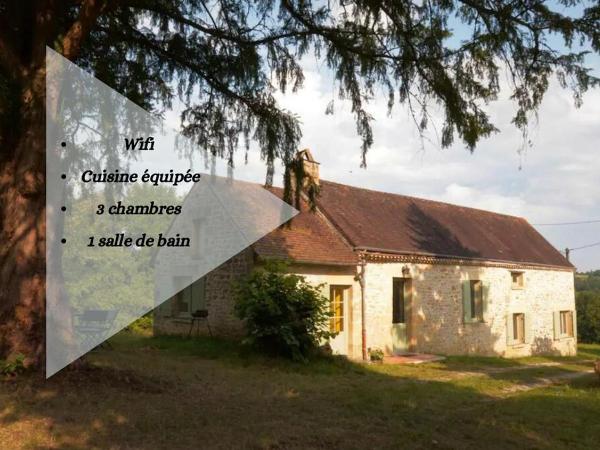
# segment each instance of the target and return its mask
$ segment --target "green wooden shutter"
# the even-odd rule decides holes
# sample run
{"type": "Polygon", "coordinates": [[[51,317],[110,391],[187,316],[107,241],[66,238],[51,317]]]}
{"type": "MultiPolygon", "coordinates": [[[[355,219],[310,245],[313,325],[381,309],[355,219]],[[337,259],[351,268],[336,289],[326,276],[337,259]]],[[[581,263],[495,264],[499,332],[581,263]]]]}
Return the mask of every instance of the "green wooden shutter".
{"type": "Polygon", "coordinates": [[[172,313],[171,308],[172,310],[171,303],[171,299],[165,301],[158,307],[158,311],[161,317],[171,317],[172,313]]]}
{"type": "Polygon", "coordinates": [[[508,346],[514,345],[514,338],[513,319],[512,314],[508,313],[506,317],[506,325],[507,345],[510,345],[508,346]]]}
{"type": "Polygon", "coordinates": [[[482,287],[482,311],[483,321],[485,322],[487,319],[488,305],[489,301],[490,283],[488,282],[483,282],[482,287]]]}
{"type": "Polygon", "coordinates": [[[575,310],[572,311],[573,317],[573,336],[576,340],[577,338],[577,311],[575,310]]]}
{"type": "Polygon", "coordinates": [[[463,281],[462,285],[463,303],[463,319],[464,323],[468,323],[472,322],[471,299],[471,284],[469,280],[463,281]]]}
{"type": "Polygon", "coordinates": [[[205,286],[205,278],[203,277],[194,282],[191,286],[191,311],[206,309],[205,286]]]}
{"type": "Polygon", "coordinates": [[[404,315],[405,319],[405,323],[407,324],[411,323],[412,313],[412,279],[404,279],[403,287],[404,291],[404,305],[405,313],[404,315]]]}
{"type": "Polygon", "coordinates": [[[560,311],[555,311],[553,312],[554,332],[554,339],[559,341],[560,337],[560,311]]]}
{"type": "Polygon", "coordinates": [[[532,314],[528,313],[524,313],[524,342],[530,345],[533,341],[532,315],[532,314]]]}

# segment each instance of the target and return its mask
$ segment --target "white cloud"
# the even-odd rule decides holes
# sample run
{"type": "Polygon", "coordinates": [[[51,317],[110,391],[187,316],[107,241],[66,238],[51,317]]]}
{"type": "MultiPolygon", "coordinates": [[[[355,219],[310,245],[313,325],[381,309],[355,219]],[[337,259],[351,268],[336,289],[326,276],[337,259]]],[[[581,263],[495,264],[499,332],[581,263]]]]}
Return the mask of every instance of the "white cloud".
{"type": "MultiPolygon", "coordinates": [[[[507,91],[501,100],[489,106],[489,112],[500,132],[479,144],[473,155],[459,143],[448,149],[440,150],[434,131],[430,132],[424,151],[412,119],[406,110],[397,106],[391,118],[387,114],[386,99],[382,97],[370,105],[369,109],[374,118],[375,143],[367,157],[368,169],[360,169],[360,142],[349,105],[336,98],[327,68],[310,58],[304,63],[306,80],[302,91],[278,96],[282,105],[300,117],[304,131],[300,148],[309,147],[321,165],[321,176],[325,179],[362,187],[443,201],[525,217],[532,223],[567,222],[600,218],[600,158],[597,151],[600,138],[600,90],[585,94],[583,108],[574,108],[571,94],[553,82],[540,110],[538,126],[532,125],[530,132],[534,146],[522,154],[517,153],[522,141],[521,135],[510,122],[514,113],[514,106],[508,99],[507,91]],[[335,115],[325,115],[325,108],[331,99],[335,99],[335,115]]],[[[541,227],[537,228],[558,248],[576,247],[600,240],[600,224],[572,227],[541,227]]],[[[244,164],[244,151],[236,155],[236,179],[264,182],[265,167],[259,156],[257,146],[253,145],[248,164],[244,164]]],[[[573,253],[573,260],[581,270],[600,268],[600,250],[593,248],[573,253]]],[[[178,112],[172,112],[166,119],[175,126],[179,123],[178,112]]],[[[226,173],[225,163],[220,161],[217,173],[226,173]]],[[[274,183],[281,185],[281,171],[280,167],[274,183]]]]}
{"type": "MultiPolygon", "coordinates": [[[[434,143],[426,143],[423,151],[413,121],[402,107],[396,108],[392,117],[387,116],[386,99],[376,100],[369,108],[374,117],[375,144],[367,156],[368,169],[360,169],[360,143],[349,106],[335,98],[336,112],[332,117],[324,114],[326,105],[333,97],[331,84],[324,69],[321,73],[313,63],[307,66],[305,86],[299,93],[280,96],[284,106],[301,117],[304,135],[301,147],[309,147],[321,165],[321,176],[326,179],[368,188],[433,199],[525,217],[532,223],[562,222],[600,218],[600,196],[598,144],[600,140],[600,91],[586,93],[583,108],[574,108],[571,94],[553,82],[540,111],[538,125],[530,127],[533,146],[520,155],[521,134],[510,123],[514,110],[513,104],[505,98],[489,106],[489,111],[501,132],[480,143],[472,155],[459,143],[448,149],[440,150],[433,132],[429,136],[434,143]]],[[[575,247],[600,240],[600,224],[576,227],[539,227],[540,231],[558,248],[575,247]]],[[[591,249],[573,253],[573,259],[580,269],[600,268],[600,251],[591,249]]]]}

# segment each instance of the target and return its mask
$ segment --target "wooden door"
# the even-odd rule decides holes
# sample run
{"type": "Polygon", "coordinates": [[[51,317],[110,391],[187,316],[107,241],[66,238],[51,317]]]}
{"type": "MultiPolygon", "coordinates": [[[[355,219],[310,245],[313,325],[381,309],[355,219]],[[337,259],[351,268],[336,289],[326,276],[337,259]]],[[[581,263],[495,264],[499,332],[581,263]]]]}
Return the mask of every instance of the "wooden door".
{"type": "Polygon", "coordinates": [[[348,354],[349,318],[349,286],[331,285],[330,291],[331,310],[333,314],[330,323],[330,328],[332,332],[337,332],[336,336],[330,339],[330,344],[334,354],[348,354]]]}
{"type": "Polygon", "coordinates": [[[391,327],[392,351],[395,354],[408,353],[410,346],[410,305],[410,280],[403,278],[393,278],[392,295],[392,323],[391,327]]]}

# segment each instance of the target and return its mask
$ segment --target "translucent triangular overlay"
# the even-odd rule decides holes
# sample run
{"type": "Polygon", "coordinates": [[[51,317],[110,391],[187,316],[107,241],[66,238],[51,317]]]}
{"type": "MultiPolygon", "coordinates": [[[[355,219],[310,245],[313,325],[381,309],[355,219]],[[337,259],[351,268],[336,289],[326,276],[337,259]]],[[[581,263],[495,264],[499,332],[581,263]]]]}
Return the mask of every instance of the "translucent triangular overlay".
{"type": "Polygon", "coordinates": [[[297,214],[296,210],[257,184],[201,173],[191,166],[190,152],[196,151],[194,144],[144,110],[47,47],[46,212],[46,255],[47,261],[46,296],[46,377],[51,376],[173,296],[297,214]],[[106,175],[118,178],[118,182],[101,180],[106,175]]]}

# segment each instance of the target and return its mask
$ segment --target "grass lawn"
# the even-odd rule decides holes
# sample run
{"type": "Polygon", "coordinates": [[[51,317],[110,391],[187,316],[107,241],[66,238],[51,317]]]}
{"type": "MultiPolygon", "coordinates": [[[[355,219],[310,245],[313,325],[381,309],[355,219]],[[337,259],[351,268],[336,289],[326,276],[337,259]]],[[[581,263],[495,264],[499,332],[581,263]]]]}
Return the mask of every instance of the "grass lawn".
{"type": "Polygon", "coordinates": [[[234,343],[208,339],[153,338],[124,332],[113,339],[113,349],[94,351],[89,358],[92,368],[64,371],[47,381],[38,375],[24,375],[15,380],[0,381],[0,448],[190,449],[195,448],[254,448],[259,449],[352,448],[597,448],[600,441],[600,382],[593,373],[546,387],[534,387],[537,380],[591,369],[591,359],[600,358],[600,345],[581,345],[578,358],[530,358],[515,360],[484,358],[452,357],[445,361],[416,366],[368,365],[351,363],[341,358],[324,359],[305,365],[270,359],[243,351],[234,343]]]}

